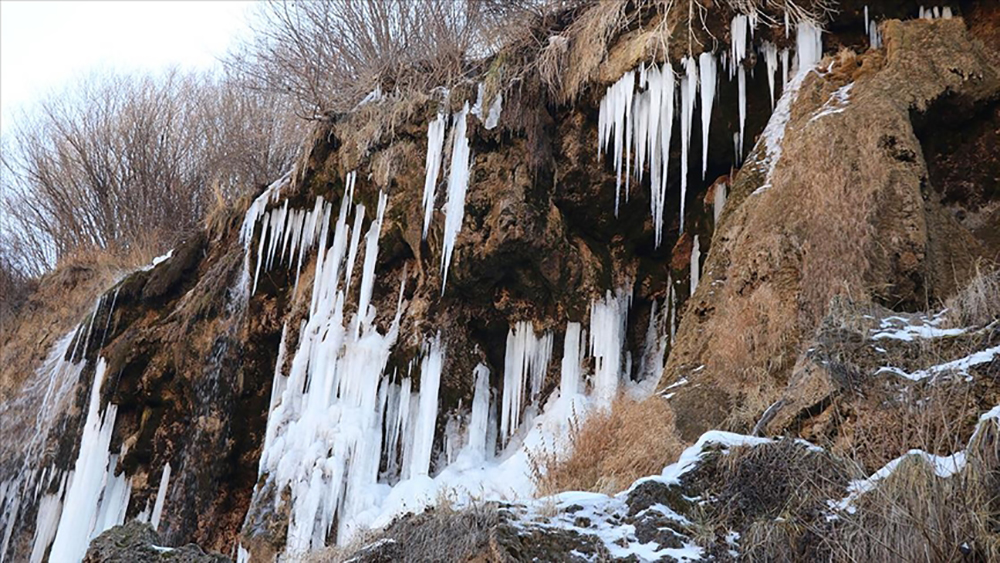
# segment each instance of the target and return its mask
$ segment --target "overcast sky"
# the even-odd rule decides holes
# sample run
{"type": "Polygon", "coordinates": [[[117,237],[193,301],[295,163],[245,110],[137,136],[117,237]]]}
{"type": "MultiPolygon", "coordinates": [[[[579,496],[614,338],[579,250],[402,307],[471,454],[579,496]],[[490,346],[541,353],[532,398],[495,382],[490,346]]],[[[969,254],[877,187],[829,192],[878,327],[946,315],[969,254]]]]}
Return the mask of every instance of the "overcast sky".
{"type": "Polygon", "coordinates": [[[0,111],[5,129],[13,111],[54,90],[62,89],[75,78],[98,69],[149,70],[154,71],[175,65],[182,68],[211,68],[237,36],[246,32],[248,10],[254,2],[240,1],[136,1],[86,2],[77,0],[66,2],[44,1],[1,0],[0,8],[0,111]]]}

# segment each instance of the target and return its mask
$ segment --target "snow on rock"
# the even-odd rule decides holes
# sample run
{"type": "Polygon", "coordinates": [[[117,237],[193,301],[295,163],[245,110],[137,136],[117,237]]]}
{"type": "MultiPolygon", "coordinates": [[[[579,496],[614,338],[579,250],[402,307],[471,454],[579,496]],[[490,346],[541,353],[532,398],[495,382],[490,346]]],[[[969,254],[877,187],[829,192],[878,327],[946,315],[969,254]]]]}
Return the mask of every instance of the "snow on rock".
{"type": "Polygon", "coordinates": [[[852,82],[836,90],[824,104],[809,120],[810,123],[828,115],[836,114],[845,111],[849,104],[850,97],[850,93],[855,83],[852,82]]]}
{"type": "Polygon", "coordinates": [[[1000,346],[995,346],[974,353],[959,359],[940,364],[910,373],[896,367],[888,366],[877,369],[876,375],[888,373],[913,381],[918,381],[935,378],[944,375],[956,375],[968,377],[970,368],[989,362],[1000,355],[1000,346]]]}
{"type": "Polygon", "coordinates": [[[926,339],[948,337],[961,335],[967,333],[969,328],[956,328],[944,329],[939,327],[944,319],[943,314],[939,314],[933,317],[928,317],[924,315],[904,316],[895,315],[881,319],[879,329],[872,331],[871,340],[891,339],[910,342],[916,339],[926,339]]]}
{"type": "Polygon", "coordinates": [[[848,495],[840,500],[827,501],[828,506],[835,511],[851,513],[855,512],[854,502],[861,496],[874,490],[880,482],[893,474],[903,462],[915,459],[927,464],[934,472],[937,477],[944,478],[949,478],[963,471],[968,463],[967,456],[968,449],[974,445],[987,427],[991,425],[1000,431],[1000,404],[989,411],[981,415],[965,450],[946,456],[935,455],[919,449],[912,449],[902,456],[891,461],[867,478],[860,480],[852,481],[848,486],[848,495]]]}

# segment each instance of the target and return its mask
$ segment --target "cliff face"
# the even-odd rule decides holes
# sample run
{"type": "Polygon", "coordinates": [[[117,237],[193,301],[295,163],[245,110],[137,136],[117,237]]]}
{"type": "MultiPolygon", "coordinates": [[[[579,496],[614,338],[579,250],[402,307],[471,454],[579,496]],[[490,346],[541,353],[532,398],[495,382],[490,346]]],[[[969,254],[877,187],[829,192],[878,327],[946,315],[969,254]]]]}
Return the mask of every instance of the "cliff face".
{"type": "MultiPolygon", "coordinates": [[[[531,494],[529,448],[563,447],[560,436],[619,393],[642,399],[659,390],[674,410],[678,436],[696,446],[671,480],[632,489],[627,499],[560,499],[554,517],[542,506],[515,504],[454,517],[478,521],[482,533],[460,549],[478,560],[529,559],[577,550],[590,556],[647,558],[638,546],[653,541],[663,549],[687,549],[697,543],[693,508],[683,499],[710,490],[721,503],[736,502],[754,469],[801,456],[831,475],[821,493],[831,497],[849,481],[844,464],[792,444],[722,439],[721,448],[766,445],[729,487],[719,452],[693,470],[719,436],[698,440],[712,429],[790,434],[845,451],[876,407],[857,398],[830,361],[866,375],[885,366],[843,343],[867,337],[895,312],[917,313],[950,297],[998,254],[1000,63],[996,41],[998,10],[985,2],[962,4],[964,18],[884,22],[879,47],[868,50],[859,7],[845,1],[823,40],[826,55],[813,71],[769,72],[778,84],[772,113],[766,51],[752,50],[741,66],[758,70],[741,88],[720,63],[715,97],[684,95],[683,69],[669,93],[674,118],[645,109],[650,128],[670,124],[674,137],[649,143],[648,166],[637,166],[640,113],[614,131],[609,89],[648,59],[658,22],[623,25],[589,72],[574,58],[562,77],[587,76],[572,96],[559,100],[536,77],[497,91],[491,81],[477,117],[462,108],[477,98],[477,83],[463,84],[442,95],[373,102],[318,126],[293,171],[232,210],[218,213],[166,258],[147,269],[123,275],[89,305],[55,308],[60,293],[86,294],[99,285],[91,275],[47,277],[22,323],[5,336],[4,431],[18,436],[0,447],[0,526],[4,560],[81,558],[92,536],[125,520],[150,521],[160,536],[139,543],[196,544],[231,556],[266,561],[352,539],[452,493],[473,498],[531,494]],[[843,336],[844,296],[863,304],[872,324],[843,336]],[[658,154],[665,192],[658,228],[654,151],[658,154]],[[538,517],[574,523],[558,532],[522,524],[538,517]],[[616,136],[624,144],[625,182],[614,168],[616,136]],[[742,130],[747,157],[734,163],[733,136],[742,130]],[[75,515],[94,523],[89,533],[68,534],[75,515]],[[624,524],[644,530],[639,538],[607,535],[624,524]],[[698,105],[715,99],[707,130],[698,105]],[[444,172],[425,182],[434,153],[444,172]],[[435,141],[427,126],[440,118],[443,137],[435,141]],[[682,215],[681,172],[687,173],[682,215]]],[[[367,560],[393,560],[390,543],[413,542],[442,522],[431,516],[393,523],[367,560]]],[[[978,435],[978,414],[996,403],[996,385],[976,382],[975,400],[962,409],[961,444],[978,435]]],[[[804,44],[773,25],[758,36],[806,62],[804,44]]],[[[953,352],[996,349],[996,324],[962,325],[979,339],[953,352]]],[[[642,66],[626,89],[638,100],[652,91],[655,66],[642,66]]],[[[719,10],[706,19],[706,32],[730,39],[732,15],[719,10]]],[[[870,5],[872,15],[900,18],[906,8],[887,1],[870,5]]],[[[782,502],[767,497],[753,518],[773,518],[782,502]]],[[[746,522],[726,512],[729,529],[747,533],[746,522]]],[[[502,57],[497,57],[486,76],[507,76],[502,57]]],[[[707,551],[724,557],[728,540],[718,538],[707,551]]],[[[783,476],[782,487],[805,486],[797,473],[783,476]]],[[[871,453],[871,472],[895,455],[871,453]]],[[[665,28],[677,33],[679,22],[664,16],[665,28]]],[[[901,367],[910,375],[933,366],[901,367]]]]}

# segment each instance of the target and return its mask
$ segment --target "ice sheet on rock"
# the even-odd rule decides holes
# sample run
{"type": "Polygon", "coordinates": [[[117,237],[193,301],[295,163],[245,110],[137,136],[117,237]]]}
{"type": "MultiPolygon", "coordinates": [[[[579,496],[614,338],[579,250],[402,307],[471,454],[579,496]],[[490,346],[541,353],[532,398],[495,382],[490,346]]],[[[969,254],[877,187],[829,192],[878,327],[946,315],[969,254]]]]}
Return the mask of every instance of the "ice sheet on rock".
{"type": "Polygon", "coordinates": [[[462,110],[454,115],[452,131],[452,150],[445,208],[445,224],[443,234],[442,262],[441,266],[442,280],[442,295],[445,290],[449,269],[456,240],[461,229],[465,211],[465,200],[469,182],[471,165],[471,151],[467,131],[467,116],[469,112],[469,106],[467,101],[462,110]]]}

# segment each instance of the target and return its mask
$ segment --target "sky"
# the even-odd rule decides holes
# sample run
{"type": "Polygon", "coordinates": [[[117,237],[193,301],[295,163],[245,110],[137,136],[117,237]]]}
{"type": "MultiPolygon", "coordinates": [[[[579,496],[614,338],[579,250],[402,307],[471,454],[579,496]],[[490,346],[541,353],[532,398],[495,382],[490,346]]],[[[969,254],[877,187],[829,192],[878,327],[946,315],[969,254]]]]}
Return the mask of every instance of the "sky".
{"type": "Polygon", "coordinates": [[[0,6],[0,128],[5,129],[15,112],[50,92],[64,89],[75,79],[100,69],[153,72],[174,66],[184,69],[207,69],[214,66],[233,41],[247,32],[247,13],[254,1],[103,1],[99,2],[2,0],[0,6]]]}

